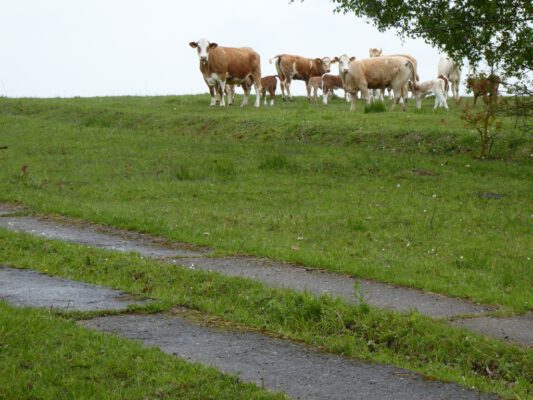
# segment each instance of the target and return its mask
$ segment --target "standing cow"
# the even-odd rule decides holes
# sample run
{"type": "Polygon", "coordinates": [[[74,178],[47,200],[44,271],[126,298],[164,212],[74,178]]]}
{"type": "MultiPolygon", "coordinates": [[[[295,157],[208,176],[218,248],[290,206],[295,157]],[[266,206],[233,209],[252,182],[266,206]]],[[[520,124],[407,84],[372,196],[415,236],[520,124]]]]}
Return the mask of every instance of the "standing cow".
{"type": "Polygon", "coordinates": [[[326,73],[330,72],[330,66],[332,62],[332,59],[328,57],[318,58],[312,59],[299,56],[283,54],[282,55],[278,55],[270,59],[270,63],[274,63],[279,77],[283,100],[285,100],[285,88],[290,101],[292,101],[292,96],[290,90],[290,85],[293,79],[306,81],[305,82],[307,93],[307,97],[310,101],[311,97],[309,82],[310,78],[317,76],[321,76],[326,73]]]}
{"type": "MultiPolygon", "coordinates": [[[[437,76],[441,75],[446,77],[450,83],[451,89],[455,100],[459,100],[459,86],[461,78],[461,72],[460,65],[449,58],[444,57],[439,60],[437,76]]],[[[445,93],[446,98],[448,95],[448,90],[445,93]]]]}
{"type": "Polygon", "coordinates": [[[355,111],[355,102],[357,91],[361,91],[363,99],[366,99],[368,105],[370,105],[371,100],[367,89],[381,89],[387,87],[392,87],[395,97],[392,108],[399,102],[401,96],[403,96],[403,110],[406,111],[407,93],[402,88],[407,85],[409,80],[416,82],[416,71],[414,65],[410,60],[400,57],[392,57],[384,56],[358,60],[344,55],[338,58],[339,62],[339,68],[345,89],[351,96],[351,111],[355,111]]]}
{"type": "Polygon", "coordinates": [[[478,97],[482,96],[483,99],[486,99],[491,102],[496,102],[497,100],[498,91],[501,81],[499,77],[492,74],[487,77],[483,76],[478,77],[470,76],[467,77],[467,83],[466,85],[468,89],[472,90],[474,97],[473,107],[476,107],[478,97]]]}
{"type": "MultiPolygon", "coordinates": [[[[200,62],[200,70],[207,84],[210,88],[211,98],[211,106],[215,100],[213,94],[220,93],[220,106],[225,106],[224,96],[226,84],[233,84],[240,85],[250,76],[255,86],[256,95],[255,108],[260,106],[261,75],[260,56],[252,49],[248,47],[239,48],[225,47],[220,46],[216,43],[211,43],[206,39],[202,39],[197,42],[189,42],[190,47],[197,49],[200,62]],[[215,90],[211,90],[212,85],[215,90]]],[[[242,106],[248,105],[248,96],[246,92],[243,98],[242,106]]]]}

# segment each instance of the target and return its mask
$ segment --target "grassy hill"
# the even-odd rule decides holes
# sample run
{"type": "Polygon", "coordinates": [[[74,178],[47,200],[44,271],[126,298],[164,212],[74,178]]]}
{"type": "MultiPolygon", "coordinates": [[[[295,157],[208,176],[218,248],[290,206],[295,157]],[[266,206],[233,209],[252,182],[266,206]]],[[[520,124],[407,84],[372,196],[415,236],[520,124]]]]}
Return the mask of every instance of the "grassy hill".
{"type": "Polygon", "coordinates": [[[277,103],[275,107],[210,109],[207,95],[194,96],[51,99],[0,99],[0,146],[9,146],[0,152],[0,201],[20,202],[39,213],[58,213],[211,247],[223,254],[252,254],[457,296],[522,312],[533,309],[532,275],[533,221],[533,139],[514,127],[513,119],[502,119],[503,132],[495,142],[491,159],[476,160],[478,134],[464,125],[452,100],[450,112],[432,111],[432,100],[425,101],[422,111],[415,111],[413,102],[407,112],[364,113],[361,101],[355,113],[349,113],[349,105],[339,98],[327,107],[298,98],[294,103],[277,103]]]}

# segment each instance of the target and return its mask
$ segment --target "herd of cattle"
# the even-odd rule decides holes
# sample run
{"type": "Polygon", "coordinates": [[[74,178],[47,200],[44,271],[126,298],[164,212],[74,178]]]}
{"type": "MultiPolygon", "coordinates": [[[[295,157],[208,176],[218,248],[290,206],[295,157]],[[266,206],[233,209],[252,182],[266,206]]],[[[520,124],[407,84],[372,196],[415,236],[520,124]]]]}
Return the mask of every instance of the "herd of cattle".
{"type": "MultiPolygon", "coordinates": [[[[316,101],[318,88],[322,89],[323,101],[326,105],[334,89],[344,89],[346,100],[351,103],[351,111],[355,110],[355,102],[358,92],[368,105],[374,98],[383,100],[385,89],[391,91],[394,98],[392,107],[403,99],[403,109],[406,110],[408,91],[412,92],[417,104],[417,108],[421,107],[422,100],[429,92],[435,95],[435,108],[441,106],[448,110],[446,99],[450,85],[455,99],[459,99],[458,90],[461,77],[460,66],[447,57],[439,60],[437,78],[420,83],[417,71],[417,60],[408,54],[383,55],[381,50],[370,49],[369,58],[359,59],[345,55],[339,57],[307,58],[295,55],[281,54],[268,60],[275,65],[277,75],[261,77],[261,64],[259,54],[249,47],[239,48],[223,47],[204,39],[195,42],[188,43],[197,50],[200,62],[200,70],[211,94],[211,107],[218,103],[224,107],[226,103],[224,98],[227,94],[228,106],[234,102],[235,86],[242,86],[244,93],[242,106],[246,106],[252,85],[256,91],[255,107],[260,107],[261,95],[267,105],[266,92],[270,97],[270,105],[274,105],[274,98],[279,78],[283,101],[287,97],[292,101],[291,84],[292,80],[301,80],[305,82],[307,90],[307,98],[311,100],[311,90],[316,101]],[[338,62],[339,75],[329,74],[331,65],[338,62]]],[[[476,93],[486,89],[486,82],[468,80],[467,85],[476,93]]]]}

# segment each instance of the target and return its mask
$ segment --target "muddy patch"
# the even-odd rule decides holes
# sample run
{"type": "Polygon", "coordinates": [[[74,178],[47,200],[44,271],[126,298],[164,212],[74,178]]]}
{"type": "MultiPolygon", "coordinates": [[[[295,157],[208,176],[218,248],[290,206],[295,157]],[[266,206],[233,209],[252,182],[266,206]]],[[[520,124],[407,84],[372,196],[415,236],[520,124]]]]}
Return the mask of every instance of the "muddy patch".
{"type": "Polygon", "coordinates": [[[252,382],[271,391],[283,391],[294,398],[317,399],[413,400],[420,399],[496,399],[497,397],[467,390],[453,384],[425,380],[420,376],[409,371],[379,364],[367,364],[353,360],[318,352],[301,345],[251,332],[230,331],[191,322],[179,316],[161,315],[128,315],[100,318],[80,322],[83,326],[141,341],[144,345],[159,347],[165,352],[188,360],[213,366],[224,372],[235,374],[244,381],[252,382]]]}
{"type": "Polygon", "coordinates": [[[124,310],[131,304],[141,304],[143,301],[135,301],[132,296],[122,292],[98,286],[48,276],[29,270],[11,268],[4,266],[0,266],[0,299],[5,300],[11,304],[17,306],[52,308],[73,311],[124,310]]]}

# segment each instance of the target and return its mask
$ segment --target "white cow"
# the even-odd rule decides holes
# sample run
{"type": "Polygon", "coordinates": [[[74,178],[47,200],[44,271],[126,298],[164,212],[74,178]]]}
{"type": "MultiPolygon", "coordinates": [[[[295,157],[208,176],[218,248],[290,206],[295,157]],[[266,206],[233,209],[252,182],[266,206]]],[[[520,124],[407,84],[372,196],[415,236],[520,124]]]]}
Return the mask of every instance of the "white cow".
{"type": "Polygon", "coordinates": [[[448,110],[448,107],[445,96],[445,93],[448,89],[448,79],[442,75],[435,79],[422,82],[409,82],[410,89],[413,93],[416,100],[416,105],[417,109],[421,109],[422,101],[427,94],[433,93],[435,97],[434,109],[441,106],[448,110]]]}
{"type": "Polygon", "coordinates": [[[346,91],[351,94],[351,111],[355,111],[355,102],[357,91],[361,91],[362,97],[370,105],[371,100],[367,90],[372,89],[383,89],[386,87],[392,87],[395,97],[392,108],[397,104],[402,96],[404,102],[403,109],[406,110],[407,96],[407,92],[401,89],[407,85],[409,80],[416,81],[416,71],[412,62],[406,58],[398,57],[388,57],[386,56],[357,60],[344,55],[338,58],[340,74],[346,91]]]}
{"type": "MultiPolygon", "coordinates": [[[[461,72],[460,65],[447,57],[444,57],[439,60],[438,66],[438,70],[437,75],[440,76],[440,75],[444,76],[449,80],[454,98],[457,100],[459,99],[458,91],[461,78],[461,72]]],[[[448,94],[448,90],[446,90],[445,95],[447,98],[448,94]]]]}

